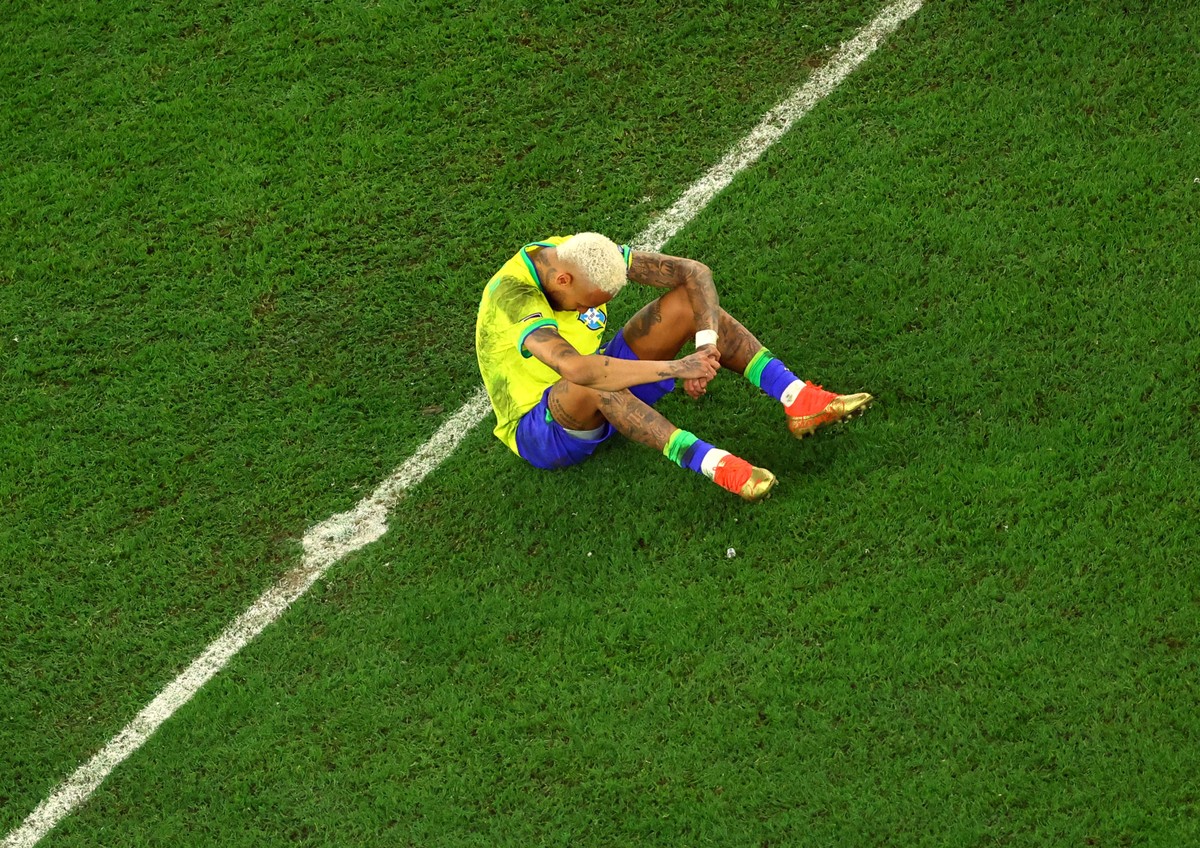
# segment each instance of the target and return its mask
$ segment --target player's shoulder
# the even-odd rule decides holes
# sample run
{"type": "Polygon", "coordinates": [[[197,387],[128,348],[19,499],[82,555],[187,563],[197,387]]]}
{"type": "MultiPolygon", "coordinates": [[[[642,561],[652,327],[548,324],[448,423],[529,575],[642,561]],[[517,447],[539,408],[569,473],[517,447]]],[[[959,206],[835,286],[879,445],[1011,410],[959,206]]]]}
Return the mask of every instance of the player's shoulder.
{"type": "Polygon", "coordinates": [[[498,317],[503,316],[509,323],[516,324],[534,318],[549,317],[553,311],[543,292],[537,284],[520,274],[497,275],[489,286],[484,302],[498,317]]]}
{"type": "Polygon", "coordinates": [[[504,269],[492,277],[484,293],[494,299],[499,297],[510,296],[530,289],[537,290],[538,286],[525,275],[504,269]]]}

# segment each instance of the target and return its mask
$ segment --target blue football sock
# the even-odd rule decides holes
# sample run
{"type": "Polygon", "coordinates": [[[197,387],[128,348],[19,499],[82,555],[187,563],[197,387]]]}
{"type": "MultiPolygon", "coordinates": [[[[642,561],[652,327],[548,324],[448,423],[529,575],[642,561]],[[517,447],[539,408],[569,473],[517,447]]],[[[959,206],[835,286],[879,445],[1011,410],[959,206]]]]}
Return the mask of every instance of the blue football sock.
{"type": "Polygon", "coordinates": [[[704,473],[702,466],[704,458],[715,447],[687,431],[678,428],[671,436],[663,451],[664,455],[682,467],[687,468],[698,473],[704,473]]]}
{"type": "Polygon", "coordinates": [[[768,395],[784,404],[784,392],[799,379],[779,360],[764,347],[751,359],[745,370],[746,378],[768,395]]]}

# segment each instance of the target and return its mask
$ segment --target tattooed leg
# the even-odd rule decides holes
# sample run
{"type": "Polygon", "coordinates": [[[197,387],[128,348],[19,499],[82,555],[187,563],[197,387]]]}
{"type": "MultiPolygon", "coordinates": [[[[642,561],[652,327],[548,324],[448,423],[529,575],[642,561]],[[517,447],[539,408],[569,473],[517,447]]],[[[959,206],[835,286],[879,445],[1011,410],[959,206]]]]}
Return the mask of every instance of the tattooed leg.
{"type": "Polygon", "coordinates": [[[605,418],[623,435],[631,440],[650,447],[661,452],[674,432],[678,429],[656,410],[636,397],[628,389],[616,392],[600,392],[600,409],[605,418]]]}
{"type": "Polygon", "coordinates": [[[600,392],[561,379],[552,387],[548,400],[549,409],[555,420],[565,428],[575,430],[590,430],[603,425],[604,417],[600,411],[600,392]]]}
{"type": "Polygon", "coordinates": [[[599,391],[561,380],[551,390],[547,403],[556,422],[568,429],[587,430],[600,426],[607,420],[626,437],[661,451],[671,434],[676,428],[660,414],[626,390],[613,392],[599,391]]]}
{"type": "Polygon", "coordinates": [[[677,428],[659,413],[626,390],[601,393],[601,409],[610,422],[627,438],[653,448],[681,467],[705,476],[718,485],[750,501],[756,501],[766,496],[776,482],[775,476],[767,469],[753,466],[746,461],[700,439],[692,433],[677,428]]]}
{"type": "Polygon", "coordinates": [[[738,321],[722,309],[720,315],[718,346],[721,354],[720,359],[721,366],[743,375],[747,366],[756,353],[765,346],[738,321]]]}
{"type": "Polygon", "coordinates": [[[591,429],[605,419],[627,438],[654,449],[679,466],[703,475],[718,485],[750,501],[759,500],[767,494],[777,481],[768,469],[754,467],[744,460],[701,440],[693,434],[678,428],[658,412],[625,389],[618,391],[597,391],[561,380],[550,390],[549,405],[556,421],[569,429],[591,429]]]}
{"type": "Polygon", "coordinates": [[[694,335],[695,321],[686,291],[679,287],[652,301],[633,316],[623,329],[625,339],[631,350],[642,360],[660,361],[673,359],[694,335]]]}
{"type": "MultiPolygon", "coordinates": [[[[675,357],[695,335],[695,320],[691,304],[684,289],[678,287],[643,307],[624,327],[624,336],[631,350],[642,360],[667,360],[675,357]]],[[[719,312],[718,343],[721,353],[721,366],[742,374],[754,355],[764,347],[755,336],[722,308],[719,312]]]]}

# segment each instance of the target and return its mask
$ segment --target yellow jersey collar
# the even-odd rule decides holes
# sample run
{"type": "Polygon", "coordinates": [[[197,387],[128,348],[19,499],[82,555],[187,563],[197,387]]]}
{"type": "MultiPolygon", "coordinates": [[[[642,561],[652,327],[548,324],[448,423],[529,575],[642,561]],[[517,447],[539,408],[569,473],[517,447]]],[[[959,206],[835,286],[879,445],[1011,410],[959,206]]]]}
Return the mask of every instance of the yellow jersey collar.
{"type": "Polygon", "coordinates": [[[553,242],[540,241],[527,244],[521,248],[520,254],[525,263],[530,274],[540,290],[545,294],[545,290],[535,266],[529,254],[529,249],[534,247],[541,248],[547,248],[556,246],[553,242]]]}

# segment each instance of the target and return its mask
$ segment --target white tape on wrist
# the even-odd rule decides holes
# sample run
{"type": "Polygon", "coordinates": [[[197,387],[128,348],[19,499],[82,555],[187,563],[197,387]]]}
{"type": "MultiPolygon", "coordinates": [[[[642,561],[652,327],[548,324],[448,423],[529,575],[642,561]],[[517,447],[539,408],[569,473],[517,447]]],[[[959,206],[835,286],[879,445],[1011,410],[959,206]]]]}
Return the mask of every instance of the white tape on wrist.
{"type": "Polygon", "coordinates": [[[695,334],[695,346],[697,349],[706,345],[716,345],[719,336],[715,330],[708,329],[699,331],[695,334]]]}

